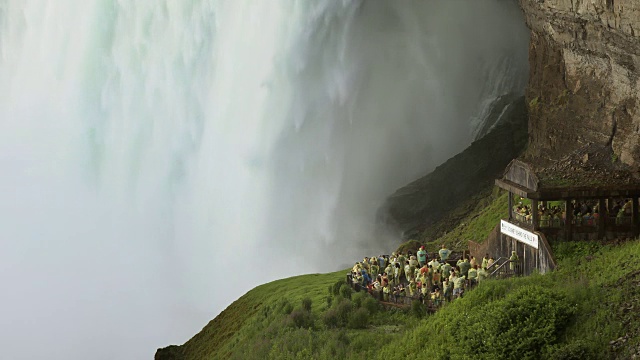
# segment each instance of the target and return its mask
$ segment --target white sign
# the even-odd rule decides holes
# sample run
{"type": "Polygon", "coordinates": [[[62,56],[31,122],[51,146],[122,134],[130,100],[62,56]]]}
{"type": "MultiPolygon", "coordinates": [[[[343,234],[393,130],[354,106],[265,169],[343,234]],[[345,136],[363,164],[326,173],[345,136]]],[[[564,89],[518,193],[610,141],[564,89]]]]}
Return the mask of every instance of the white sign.
{"type": "Polygon", "coordinates": [[[501,233],[511,237],[521,242],[538,249],[538,236],[530,232],[508,222],[501,219],[501,233]]]}

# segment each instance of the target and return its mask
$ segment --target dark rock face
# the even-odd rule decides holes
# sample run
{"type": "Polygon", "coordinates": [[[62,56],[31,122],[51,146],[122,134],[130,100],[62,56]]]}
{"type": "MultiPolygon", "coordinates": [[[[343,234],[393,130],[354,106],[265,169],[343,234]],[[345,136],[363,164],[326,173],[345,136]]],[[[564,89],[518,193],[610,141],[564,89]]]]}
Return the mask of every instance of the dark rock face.
{"type": "Polygon", "coordinates": [[[624,163],[638,168],[640,163],[640,3],[636,0],[548,0],[542,1],[520,0],[531,33],[530,52],[530,78],[526,96],[530,114],[529,123],[530,142],[528,151],[532,156],[558,159],[575,150],[591,144],[611,146],[616,156],[624,163]]]}
{"type": "Polygon", "coordinates": [[[181,346],[172,345],[167,347],[158,349],[154,357],[154,360],[181,360],[185,359],[181,346]]]}
{"type": "Polygon", "coordinates": [[[527,116],[524,98],[520,97],[506,110],[498,124],[485,136],[472,144],[465,150],[438,167],[431,173],[398,190],[389,197],[378,213],[378,221],[383,223],[402,233],[406,237],[413,236],[435,222],[466,199],[476,194],[483,189],[492,186],[495,178],[500,176],[509,162],[523,151],[527,137],[527,116]]]}

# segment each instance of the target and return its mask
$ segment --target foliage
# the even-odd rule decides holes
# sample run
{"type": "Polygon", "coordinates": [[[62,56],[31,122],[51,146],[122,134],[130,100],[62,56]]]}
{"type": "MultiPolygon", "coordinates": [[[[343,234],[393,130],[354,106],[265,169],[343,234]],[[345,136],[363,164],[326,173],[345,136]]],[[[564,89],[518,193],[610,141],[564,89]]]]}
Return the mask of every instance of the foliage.
{"type": "Polygon", "coordinates": [[[367,327],[369,322],[369,312],[364,308],[359,308],[350,315],[347,325],[349,329],[363,329],[367,327]]]}
{"type": "Polygon", "coordinates": [[[302,307],[305,311],[310,312],[312,307],[312,299],[308,297],[305,297],[302,301],[302,307]]]}
{"type": "Polygon", "coordinates": [[[286,315],[291,313],[293,310],[293,306],[289,300],[285,298],[286,299],[283,299],[278,303],[277,308],[279,312],[286,315]]]}
{"type": "Polygon", "coordinates": [[[290,326],[301,328],[309,328],[309,329],[314,327],[314,320],[311,312],[304,309],[299,308],[292,311],[289,315],[287,323],[290,326]]]}
{"type": "Polygon", "coordinates": [[[329,288],[330,290],[330,295],[334,295],[336,296],[340,294],[340,288],[344,285],[344,281],[341,279],[339,280],[338,280],[329,288]]]}
{"type": "Polygon", "coordinates": [[[558,344],[551,346],[545,348],[542,358],[550,360],[579,360],[595,358],[595,355],[588,343],[583,340],[578,340],[568,344],[558,344]]]}
{"type": "Polygon", "coordinates": [[[619,158],[617,154],[613,153],[612,152],[611,159],[611,163],[615,164],[616,163],[618,162],[619,158]]]}
{"type": "Polygon", "coordinates": [[[418,318],[423,318],[426,314],[426,309],[423,303],[418,300],[414,300],[411,304],[411,313],[418,318]]]}
{"type": "Polygon", "coordinates": [[[345,326],[349,319],[351,313],[354,307],[352,302],[348,299],[344,299],[335,305],[335,310],[337,315],[338,321],[339,326],[345,326]]]}
{"type": "Polygon", "coordinates": [[[591,256],[600,252],[603,246],[600,242],[594,241],[574,241],[570,242],[556,242],[552,244],[552,249],[556,260],[560,261],[567,258],[572,257],[584,257],[591,256]]]}
{"type": "Polygon", "coordinates": [[[410,251],[415,254],[419,249],[420,247],[424,245],[423,243],[416,240],[408,240],[402,244],[397,248],[396,252],[407,254],[410,251]]]}
{"type": "Polygon", "coordinates": [[[351,299],[352,293],[353,291],[350,286],[345,283],[343,283],[340,288],[339,293],[342,298],[347,299],[351,299]]]}
{"type": "Polygon", "coordinates": [[[367,296],[367,297],[362,303],[362,308],[366,309],[369,314],[375,314],[379,311],[380,307],[380,304],[372,297],[371,296],[367,296]]]}
{"type": "Polygon", "coordinates": [[[529,103],[529,107],[530,111],[535,111],[538,107],[540,103],[540,101],[539,97],[534,97],[529,103]]]}
{"type": "Polygon", "coordinates": [[[497,189],[490,196],[482,200],[477,201],[476,206],[476,211],[467,217],[461,220],[457,226],[434,242],[430,248],[437,250],[440,243],[451,244],[459,244],[458,246],[468,247],[468,240],[473,240],[480,243],[484,241],[489,234],[499,222],[499,219],[508,217],[508,193],[497,189]]]}
{"type": "Polygon", "coordinates": [[[186,359],[357,359],[424,358],[425,354],[434,359],[567,359],[616,358],[608,343],[629,333],[640,334],[640,322],[623,319],[634,319],[625,304],[637,297],[637,284],[640,271],[640,242],[631,242],[621,246],[603,245],[595,243],[557,244],[555,249],[561,256],[559,269],[550,274],[500,280],[487,280],[458,300],[446,305],[435,314],[418,319],[410,311],[406,313],[394,308],[380,311],[378,303],[364,292],[354,293],[346,286],[352,299],[342,297],[345,271],[324,275],[308,275],[281,280],[255,288],[232,304],[192,339],[180,348],[186,359]]]}

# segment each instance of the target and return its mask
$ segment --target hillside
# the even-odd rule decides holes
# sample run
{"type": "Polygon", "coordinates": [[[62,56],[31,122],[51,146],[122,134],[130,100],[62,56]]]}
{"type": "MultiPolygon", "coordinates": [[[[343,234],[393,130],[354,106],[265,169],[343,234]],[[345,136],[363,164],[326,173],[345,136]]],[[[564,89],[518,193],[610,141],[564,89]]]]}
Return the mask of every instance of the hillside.
{"type": "Polygon", "coordinates": [[[501,280],[490,280],[431,316],[400,310],[383,310],[365,294],[334,294],[334,284],[344,282],[344,272],[307,275],[277,281],[257,287],[240,298],[184,345],[158,350],[156,360],[207,359],[364,359],[411,358],[428,354],[433,359],[558,359],[613,358],[626,359],[639,351],[639,337],[640,263],[634,260],[640,257],[640,242],[634,241],[625,244],[565,243],[555,248],[561,263],[559,269],[551,274],[501,280]],[[328,323],[328,313],[337,313],[346,318],[343,323],[328,323]],[[304,309],[303,298],[311,301],[310,312],[304,309]]]}

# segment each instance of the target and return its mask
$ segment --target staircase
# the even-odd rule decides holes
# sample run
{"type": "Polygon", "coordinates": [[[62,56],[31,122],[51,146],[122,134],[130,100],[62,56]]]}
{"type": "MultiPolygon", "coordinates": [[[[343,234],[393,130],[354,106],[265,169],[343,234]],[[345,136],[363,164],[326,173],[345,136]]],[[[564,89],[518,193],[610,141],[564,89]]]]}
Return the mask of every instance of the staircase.
{"type": "Polygon", "coordinates": [[[519,272],[519,268],[520,266],[517,262],[514,270],[511,270],[509,258],[503,257],[499,257],[487,270],[489,273],[489,277],[494,278],[498,278],[498,279],[511,277],[517,275],[519,272]]]}

